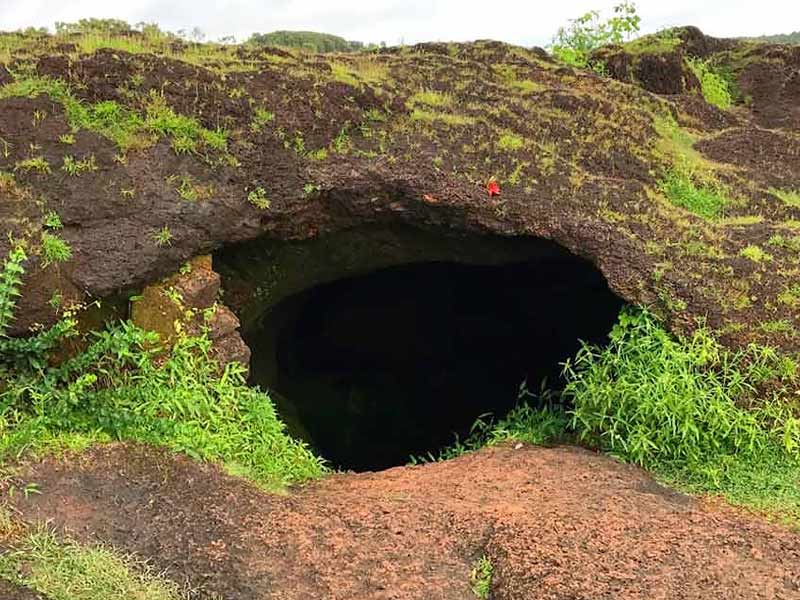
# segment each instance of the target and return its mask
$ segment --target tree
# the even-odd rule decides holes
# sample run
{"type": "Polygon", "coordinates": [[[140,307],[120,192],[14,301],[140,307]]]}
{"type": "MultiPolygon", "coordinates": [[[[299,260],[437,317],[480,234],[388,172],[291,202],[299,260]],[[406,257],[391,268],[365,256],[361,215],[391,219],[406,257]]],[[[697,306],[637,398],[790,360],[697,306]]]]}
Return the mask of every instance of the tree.
{"type": "Polygon", "coordinates": [[[620,43],[630,38],[638,31],[641,20],[637,13],[635,4],[626,0],[613,8],[615,15],[605,21],[601,21],[599,11],[591,11],[578,18],[570,20],[570,24],[566,27],[561,27],[554,38],[551,47],[552,53],[559,59],[574,66],[587,67],[590,53],[601,46],[620,43]]]}

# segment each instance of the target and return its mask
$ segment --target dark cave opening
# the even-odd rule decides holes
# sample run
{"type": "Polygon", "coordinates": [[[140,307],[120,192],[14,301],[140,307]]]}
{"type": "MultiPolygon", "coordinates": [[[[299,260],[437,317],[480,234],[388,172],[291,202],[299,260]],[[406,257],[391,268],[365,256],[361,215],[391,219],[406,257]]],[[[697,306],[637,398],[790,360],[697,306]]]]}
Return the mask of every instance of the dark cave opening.
{"type": "Polygon", "coordinates": [[[286,297],[243,334],[252,351],[251,381],[270,391],[277,408],[292,434],[304,439],[335,467],[359,471],[380,469],[407,463],[410,456],[426,455],[454,442],[454,434],[464,438],[477,417],[489,412],[501,417],[516,404],[519,386],[525,379],[535,389],[545,378],[552,389],[560,388],[561,363],[576,353],[581,340],[601,344],[615,322],[623,301],[610,290],[603,276],[593,265],[554,245],[547,252],[532,259],[488,266],[441,262],[405,264],[323,284],[286,297]]]}

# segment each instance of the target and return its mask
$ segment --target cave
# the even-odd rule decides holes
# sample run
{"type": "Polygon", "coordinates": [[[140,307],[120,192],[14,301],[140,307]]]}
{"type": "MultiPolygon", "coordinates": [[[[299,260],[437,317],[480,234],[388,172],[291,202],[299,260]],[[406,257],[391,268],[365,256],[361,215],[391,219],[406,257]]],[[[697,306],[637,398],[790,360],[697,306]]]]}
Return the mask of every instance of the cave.
{"type": "Polygon", "coordinates": [[[537,391],[543,382],[557,392],[562,386],[562,363],[577,352],[581,341],[603,344],[624,302],[611,291],[597,267],[554,243],[538,239],[500,239],[470,238],[422,243],[418,232],[413,239],[393,231],[391,239],[374,237],[365,248],[362,235],[330,240],[269,249],[252,244],[218,257],[224,281],[235,297],[236,280],[248,280],[250,307],[239,310],[243,318],[242,334],[251,351],[250,382],[268,391],[291,434],[305,441],[335,468],[358,471],[377,470],[407,463],[412,456],[425,456],[466,437],[478,416],[502,416],[516,405],[521,384],[537,391]],[[279,293],[273,285],[268,302],[253,301],[263,292],[266,273],[303,273],[304,279],[279,293]],[[293,256],[291,269],[275,265],[293,256]]]}

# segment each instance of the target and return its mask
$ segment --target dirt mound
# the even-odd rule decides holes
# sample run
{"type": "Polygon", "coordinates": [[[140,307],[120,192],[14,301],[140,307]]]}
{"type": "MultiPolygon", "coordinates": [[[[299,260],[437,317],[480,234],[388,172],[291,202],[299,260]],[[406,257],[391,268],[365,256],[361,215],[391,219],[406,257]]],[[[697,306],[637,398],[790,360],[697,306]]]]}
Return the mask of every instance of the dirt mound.
{"type": "Polygon", "coordinates": [[[640,470],[591,452],[567,447],[549,449],[520,446],[489,449],[448,462],[371,473],[338,475],[293,490],[286,496],[266,494],[209,466],[147,448],[132,446],[101,447],[69,460],[48,459],[25,469],[24,480],[37,481],[43,494],[17,499],[18,507],[29,520],[48,520],[86,542],[101,541],[148,558],[174,580],[227,599],[462,599],[470,597],[469,576],[476,559],[485,554],[495,566],[491,598],[505,600],[542,599],[703,598],[786,600],[800,597],[800,536],[718,506],[705,505],[660,486],[640,470]]]}

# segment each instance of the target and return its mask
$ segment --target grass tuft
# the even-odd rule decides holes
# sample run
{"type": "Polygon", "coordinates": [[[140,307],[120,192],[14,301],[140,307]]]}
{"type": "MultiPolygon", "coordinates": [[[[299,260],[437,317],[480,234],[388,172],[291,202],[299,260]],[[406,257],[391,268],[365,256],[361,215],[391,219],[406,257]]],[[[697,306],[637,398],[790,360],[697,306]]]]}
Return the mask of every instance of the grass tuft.
{"type": "Polygon", "coordinates": [[[14,542],[12,549],[0,555],[0,577],[43,594],[51,600],[108,600],[114,598],[123,598],[141,600],[178,600],[185,597],[176,584],[157,576],[146,563],[119,554],[107,548],[82,546],[72,541],[59,541],[50,531],[39,529],[14,542]]]}

